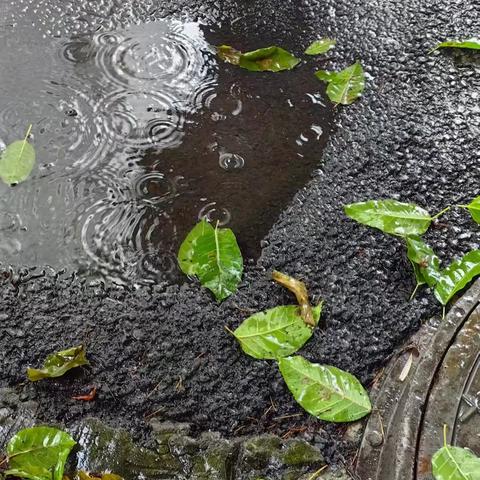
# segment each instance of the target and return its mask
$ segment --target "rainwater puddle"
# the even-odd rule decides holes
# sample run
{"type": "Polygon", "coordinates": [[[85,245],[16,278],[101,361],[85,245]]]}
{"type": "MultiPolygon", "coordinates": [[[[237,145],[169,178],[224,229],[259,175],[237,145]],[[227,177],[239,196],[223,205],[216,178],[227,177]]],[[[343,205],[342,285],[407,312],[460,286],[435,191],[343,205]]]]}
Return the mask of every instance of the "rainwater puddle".
{"type": "MultiPolygon", "coordinates": [[[[311,172],[318,164],[331,127],[332,109],[322,95],[323,87],[313,76],[311,66],[304,65],[294,71],[277,74],[254,74],[217,61],[212,44],[229,43],[243,49],[242,39],[200,23],[150,17],[145,9],[135,14],[135,3],[125,2],[115,16],[105,2],[74,2],[21,0],[8,4],[0,29],[0,120],[0,147],[22,137],[29,123],[33,124],[32,142],[37,152],[37,164],[31,178],[15,187],[0,184],[0,260],[13,265],[48,265],[56,269],[75,269],[88,276],[106,278],[118,283],[176,281],[179,277],[175,254],[185,235],[202,216],[234,229],[245,257],[258,257],[261,240],[298,189],[308,181],[311,172]]],[[[260,37],[254,41],[258,47],[267,45],[269,41],[260,37]]]]}

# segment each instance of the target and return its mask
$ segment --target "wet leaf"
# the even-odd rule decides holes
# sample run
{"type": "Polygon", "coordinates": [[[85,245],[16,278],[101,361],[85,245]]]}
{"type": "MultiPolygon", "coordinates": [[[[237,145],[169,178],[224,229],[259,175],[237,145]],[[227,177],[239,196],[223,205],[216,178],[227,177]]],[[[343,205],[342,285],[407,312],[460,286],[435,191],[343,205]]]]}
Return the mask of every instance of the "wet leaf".
{"type": "Polygon", "coordinates": [[[416,265],[415,273],[418,283],[425,283],[432,287],[438,282],[442,275],[440,264],[440,260],[431,247],[430,247],[418,236],[411,236],[406,238],[407,250],[407,257],[415,267],[416,265]]]}
{"type": "Polygon", "coordinates": [[[179,249],[178,260],[181,270],[187,275],[196,276],[204,287],[212,291],[219,302],[236,292],[243,270],[243,259],[234,234],[230,229],[222,228],[213,228],[207,221],[202,220],[189,233],[179,249]]]}
{"type": "Polygon", "coordinates": [[[4,474],[34,480],[62,480],[65,463],[71,450],[76,443],[69,434],[55,428],[47,427],[34,427],[19,431],[8,443],[7,448],[7,452],[9,464],[9,468],[4,474]]]}
{"type": "Polygon", "coordinates": [[[480,39],[473,38],[466,40],[461,40],[445,41],[438,44],[432,49],[435,50],[442,48],[452,48],[471,49],[480,50],[480,39]]]}
{"type": "Polygon", "coordinates": [[[426,232],[429,227],[432,220],[428,212],[417,205],[399,202],[395,200],[371,200],[369,201],[351,204],[344,207],[346,215],[360,223],[376,228],[386,233],[402,236],[420,235],[426,232]]]}
{"type": "Polygon", "coordinates": [[[474,199],[470,204],[466,205],[466,207],[469,211],[470,215],[471,215],[473,220],[477,223],[480,224],[480,196],[474,199]]]}
{"type": "Polygon", "coordinates": [[[77,472],[77,476],[79,480],[122,480],[124,479],[120,476],[112,473],[92,474],[81,470],[77,472]]]}
{"type": "MultiPolygon", "coordinates": [[[[299,307],[294,305],[281,306],[257,313],[246,319],[233,333],[239,342],[243,351],[247,354],[257,359],[276,359],[293,354],[307,342],[312,335],[313,328],[305,324],[301,316],[299,307]]],[[[321,314],[322,303],[313,309],[313,320],[317,325],[321,314]]]]}
{"type": "Polygon", "coordinates": [[[361,64],[357,60],[354,64],[339,72],[319,71],[315,74],[319,80],[329,83],[328,84],[326,92],[331,101],[338,104],[349,105],[358,99],[363,93],[365,85],[365,75],[361,64]]]}
{"type": "Polygon", "coordinates": [[[307,289],[305,283],[287,275],[277,271],[273,271],[272,276],[273,280],[288,289],[295,294],[298,303],[300,307],[300,314],[305,324],[314,327],[317,323],[314,319],[312,308],[309,301],[307,289]]]}
{"type": "Polygon", "coordinates": [[[432,459],[432,470],[435,480],[480,480],[480,459],[468,449],[446,445],[435,453],[432,459]]]}
{"type": "Polygon", "coordinates": [[[230,63],[234,65],[238,65],[240,60],[241,52],[240,52],[232,47],[227,45],[222,45],[217,48],[217,53],[219,57],[225,62],[230,63]]]}
{"type": "Polygon", "coordinates": [[[301,356],[295,356],[279,359],[279,367],[283,377],[295,399],[308,413],[323,420],[334,422],[350,422],[361,418],[371,412],[371,404],[367,392],[356,378],[352,375],[335,367],[310,363],[301,356]]]}
{"type": "Polygon", "coordinates": [[[446,305],[456,293],[463,289],[467,284],[477,276],[480,275],[480,250],[474,250],[469,252],[460,259],[453,262],[445,269],[443,270],[441,275],[435,288],[435,295],[440,302],[444,305],[446,305]]]}
{"type": "Polygon", "coordinates": [[[62,376],[68,371],[76,367],[90,364],[86,358],[86,352],[84,346],[80,344],[80,346],[70,348],[66,350],[54,353],[48,356],[44,363],[44,367],[41,369],[27,368],[27,374],[29,381],[36,381],[47,378],[53,378],[62,376]]]}
{"type": "Polygon", "coordinates": [[[33,146],[28,141],[28,140],[32,127],[31,124],[24,139],[16,141],[8,145],[0,157],[0,176],[3,181],[10,185],[22,182],[28,178],[35,164],[36,154],[33,146]]]}
{"type": "Polygon", "coordinates": [[[322,38],[322,39],[315,41],[305,50],[305,54],[310,55],[318,55],[323,54],[334,48],[336,44],[336,40],[328,38],[322,38]]]}
{"type": "Polygon", "coordinates": [[[285,70],[291,70],[300,63],[300,60],[287,51],[280,47],[274,46],[263,48],[249,52],[243,53],[236,50],[232,47],[225,45],[221,45],[217,50],[219,57],[225,61],[241,67],[250,71],[266,71],[277,72],[285,70]]]}

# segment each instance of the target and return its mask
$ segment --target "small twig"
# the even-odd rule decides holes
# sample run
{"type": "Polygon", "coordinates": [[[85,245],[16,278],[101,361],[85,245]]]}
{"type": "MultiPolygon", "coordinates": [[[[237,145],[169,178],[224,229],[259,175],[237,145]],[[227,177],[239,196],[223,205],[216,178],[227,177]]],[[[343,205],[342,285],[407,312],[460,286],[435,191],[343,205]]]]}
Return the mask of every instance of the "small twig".
{"type": "Polygon", "coordinates": [[[298,417],[304,415],[301,413],[297,413],[299,414],[284,415],[284,416],[275,417],[271,420],[275,421],[278,421],[290,418],[298,417]]]}
{"type": "Polygon", "coordinates": [[[165,407],[161,406],[163,407],[161,407],[150,414],[144,416],[144,420],[148,420],[153,417],[165,410],[165,407]]]}
{"type": "Polygon", "coordinates": [[[328,467],[328,465],[325,465],[311,475],[308,479],[309,480],[314,480],[318,478],[322,472],[326,470],[328,467]]]}
{"type": "Polygon", "coordinates": [[[92,401],[95,399],[97,392],[97,388],[94,386],[88,394],[84,395],[72,396],[73,401],[74,400],[83,401],[92,401]]]}

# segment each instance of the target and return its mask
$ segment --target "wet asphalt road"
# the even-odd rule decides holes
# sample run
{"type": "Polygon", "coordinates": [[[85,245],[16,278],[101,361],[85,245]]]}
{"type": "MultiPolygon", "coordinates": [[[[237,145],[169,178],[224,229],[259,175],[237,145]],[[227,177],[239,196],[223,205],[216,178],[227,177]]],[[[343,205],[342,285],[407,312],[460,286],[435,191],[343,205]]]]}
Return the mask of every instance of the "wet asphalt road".
{"type": "MultiPolygon", "coordinates": [[[[308,426],[304,435],[321,445],[330,460],[349,449],[343,442],[343,429],[324,425],[303,415],[279,422],[274,417],[300,413],[273,363],[247,359],[222,327],[236,327],[249,312],[293,301],[289,295],[269,281],[269,272],[274,268],[306,280],[314,297],[325,299],[324,322],[302,353],[311,360],[331,364],[354,373],[367,385],[392,352],[428,317],[440,311],[431,294],[423,290],[410,304],[407,300],[415,284],[400,242],[351,222],[342,212],[342,204],[373,198],[395,198],[419,203],[434,212],[449,204],[464,203],[480,193],[480,108],[480,56],[449,53],[427,55],[433,44],[444,39],[478,35],[480,28],[479,1],[334,1],[293,2],[248,2],[240,7],[232,3],[183,2],[176,8],[161,7],[155,14],[198,15],[207,22],[218,22],[251,37],[258,28],[270,32],[272,42],[308,41],[320,36],[334,36],[338,47],[329,66],[340,68],[360,59],[368,75],[366,94],[359,102],[338,112],[335,131],[310,183],[299,192],[263,242],[264,250],[257,265],[249,264],[239,293],[221,305],[216,305],[208,294],[191,283],[164,289],[119,290],[85,286],[78,280],[48,274],[14,288],[8,280],[2,287],[0,353],[0,385],[16,386],[24,398],[40,402],[39,421],[60,421],[68,423],[82,416],[94,415],[130,429],[145,440],[148,430],[142,418],[159,409],[161,417],[192,422],[198,430],[219,430],[228,435],[267,430],[282,434],[293,427],[308,426]],[[93,366],[82,373],[57,381],[23,386],[26,365],[38,365],[48,352],[82,342],[87,344],[93,366]],[[100,386],[98,401],[79,405],[68,398],[89,385],[100,386]],[[279,411],[264,416],[273,399],[279,411]]],[[[428,235],[432,245],[446,261],[479,246],[479,231],[465,213],[453,211],[428,235]]]]}

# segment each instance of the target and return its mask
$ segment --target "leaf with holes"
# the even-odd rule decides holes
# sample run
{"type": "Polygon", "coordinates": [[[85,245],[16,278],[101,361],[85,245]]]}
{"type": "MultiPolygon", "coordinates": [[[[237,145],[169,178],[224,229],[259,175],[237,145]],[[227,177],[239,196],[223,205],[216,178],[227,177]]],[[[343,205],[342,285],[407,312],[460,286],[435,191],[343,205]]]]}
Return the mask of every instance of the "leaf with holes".
{"type": "Polygon", "coordinates": [[[28,141],[32,126],[30,125],[24,139],[16,141],[8,145],[1,155],[0,158],[0,178],[6,183],[10,185],[22,182],[28,178],[34,167],[36,156],[34,148],[28,141]]]}
{"type": "Polygon", "coordinates": [[[442,48],[452,48],[469,49],[480,50],[480,39],[474,38],[464,40],[459,40],[445,41],[437,44],[432,50],[433,51],[442,48]]]}
{"type": "Polygon", "coordinates": [[[82,345],[74,347],[54,353],[48,356],[42,369],[27,368],[27,376],[30,381],[36,381],[47,378],[53,378],[62,376],[68,371],[76,367],[89,364],[86,355],[85,347],[82,345]]]}
{"type": "Polygon", "coordinates": [[[234,234],[229,228],[214,228],[206,221],[202,219],[191,231],[187,236],[181,246],[178,253],[178,260],[181,270],[187,275],[197,277],[202,285],[212,291],[218,301],[222,301],[236,292],[243,270],[243,259],[234,234]]]}
{"type": "Polygon", "coordinates": [[[350,422],[366,416],[371,410],[371,404],[367,392],[356,378],[352,375],[335,367],[310,363],[301,356],[280,358],[279,363],[280,371],[289,389],[298,403],[310,414],[320,419],[332,422],[350,422]]]}
{"type": "Polygon", "coordinates": [[[76,443],[69,434],[55,428],[47,427],[34,427],[21,430],[7,443],[7,454],[9,469],[4,473],[8,476],[12,476],[34,480],[62,480],[65,463],[70,452],[76,443]]]}
{"type": "Polygon", "coordinates": [[[402,236],[417,235],[421,235],[426,232],[430,225],[432,219],[429,213],[418,205],[399,202],[395,200],[371,200],[369,201],[351,204],[344,207],[346,215],[358,222],[380,230],[386,233],[402,236]]]}
{"type": "Polygon", "coordinates": [[[432,472],[435,480],[480,480],[480,459],[468,449],[446,445],[435,453],[432,459],[432,472]]]}
{"type": "Polygon", "coordinates": [[[318,55],[323,54],[334,48],[336,44],[336,40],[328,38],[324,38],[315,41],[305,50],[305,54],[310,55],[318,55]]]}
{"type": "Polygon", "coordinates": [[[426,283],[431,287],[436,285],[442,275],[440,264],[440,260],[431,247],[430,247],[418,236],[410,236],[406,238],[407,250],[407,256],[414,268],[418,284],[426,283]]]}
{"type": "Polygon", "coordinates": [[[445,269],[441,272],[441,276],[438,281],[435,288],[435,295],[440,302],[445,305],[450,301],[455,294],[461,290],[471,281],[477,276],[480,275],[480,250],[474,250],[469,252],[461,258],[453,262],[445,269]]]}
{"type": "Polygon", "coordinates": [[[326,92],[331,101],[340,104],[347,105],[351,104],[361,96],[364,90],[365,84],[365,75],[361,64],[357,60],[354,64],[339,72],[319,71],[315,74],[318,79],[327,83],[328,83],[326,92]]]}
{"type": "MultiPolygon", "coordinates": [[[[302,318],[299,307],[294,305],[288,306],[279,306],[253,315],[245,320],[233,333],[245,353],[257,359],[276,359],[290,355],[299,350],[312,336],[313,328],[307,325],[302,318]]],[[[322,304],[313,308],[313,319],[316,325],[320,319],[322,304]]]]}

